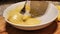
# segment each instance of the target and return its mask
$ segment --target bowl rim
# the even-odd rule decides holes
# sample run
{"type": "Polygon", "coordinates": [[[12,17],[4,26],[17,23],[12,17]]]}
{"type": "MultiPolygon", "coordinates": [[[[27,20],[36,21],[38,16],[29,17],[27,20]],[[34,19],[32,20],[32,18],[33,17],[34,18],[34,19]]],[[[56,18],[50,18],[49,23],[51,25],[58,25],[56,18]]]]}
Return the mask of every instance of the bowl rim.
{"type": "MultiPolygon", "coordinates": [[[[51,3],[49,4],[52,4],[54,6],[57,11],[57,15],[52,19],[46,23],[34,25],[29,25],[31,26],[25,25],[15,24],[9,21],[5,18],[5,19],[9,24],[17,26],[26,27],[32,27],[44,25],[50,23],[56,19],[58,15],[58,9],[55,7],[57,6],[55,6],[51,3]]],[[[9,7],[11,6],[7,7],[8,10],[9,7]]],[[[4,14],[3,12],[3,16],[4,18],[4,14]]],[[[26,1],[21,1],[24,2],[26,1]]],[[[18,3],[20,3],[19,1],[18,3]]],[[[15,4],[17,4],[16,2],[15,4]]],[[[13,3],[12,5],[14,5],[13,3]]],[[[4,11],[5,13],[5,10],[4,11]]]]}

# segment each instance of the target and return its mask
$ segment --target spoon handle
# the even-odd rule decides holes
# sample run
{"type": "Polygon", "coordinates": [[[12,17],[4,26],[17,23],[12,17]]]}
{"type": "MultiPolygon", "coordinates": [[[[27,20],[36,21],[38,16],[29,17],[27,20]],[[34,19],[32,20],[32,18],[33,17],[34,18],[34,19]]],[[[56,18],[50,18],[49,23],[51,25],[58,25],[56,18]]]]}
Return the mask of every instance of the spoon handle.
{"type": "Polygon", "coordinates": [[[20,13],[23,14],[25,13],[25,8],[27,1],[26,1],[23,8],[20,13]]]}

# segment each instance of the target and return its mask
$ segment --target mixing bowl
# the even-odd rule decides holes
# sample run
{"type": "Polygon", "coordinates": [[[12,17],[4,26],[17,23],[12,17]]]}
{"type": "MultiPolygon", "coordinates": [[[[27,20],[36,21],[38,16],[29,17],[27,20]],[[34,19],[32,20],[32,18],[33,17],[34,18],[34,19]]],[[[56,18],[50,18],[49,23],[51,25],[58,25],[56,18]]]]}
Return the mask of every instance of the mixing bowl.
{"type": "MultiPolygon", "coordinates": [[[[34,30],[41,29],[45,27],[46,27],[52,23],[52,21],[53,21],[57,18],[58,14],[58,10],[56,8],[52,3],[48,2],[49,3],[46,11],[44,15],[40,17],[36,18],[42,21],[41,22],[41,23],[36,25],[26,26],[28,25],[23,25],[15,24],[9,21],[8,20],[8,15],[7,17],[8,13],[9,12],[11,12],[9,11],[13,9],[17,6],[20,6],[24,4],[26,2],[24,1],[22,2],[20,2],[13,4],[10,6],[5,10],[4,11],[3,16],[8,23],[15,27],[19,29],[26,30],[34,30]]],[[[32,23],[33,23],[33,22],[32,21],[32,23]]]]}

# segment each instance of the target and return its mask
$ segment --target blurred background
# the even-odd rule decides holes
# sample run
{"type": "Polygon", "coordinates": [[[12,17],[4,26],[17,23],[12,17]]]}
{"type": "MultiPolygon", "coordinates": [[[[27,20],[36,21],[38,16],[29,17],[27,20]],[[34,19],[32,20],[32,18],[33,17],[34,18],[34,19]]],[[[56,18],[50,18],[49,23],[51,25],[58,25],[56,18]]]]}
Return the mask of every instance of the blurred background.
{"type": "MultiPolygon", "coordinates": [[[[0,2],[16,2],[25,1],[27,0],[0,0],[0,2]]],[[[30,0],[33,1],[60,1],[60,0],[30,0]]]]}
{"type": "MultiPolygon", "coordinates": [[[[0,4],[9,3],[16,3],[16,2],[27,1],[25,0],[0,0],[0,4]]],[[[60,0],[29,0],[32,1],[58,1],[59,3],[60,0]]]]}
{"type": "MultiPolygon", "coordinates": [[[[0,0],[0,4],[9,3],[16,3],[16,2],[27,1],[25,0],[0,0]]],[[[59,3],[60,0],[29,0],[32,1],[58,1],[59,3]]]]}
{"type": "MultiPolygon", "coordinates": [[[[23,1],[27,1],[25,0],[0,0],[0,15],[2,15],[3,11],[9,6],[12,4],[23,1]]],[[[53,2],[55,4],[59,4],[60,6],[60,3],[57,2],[60,2],[60,0],[29,0],[32,1],[46,1],[53,2]]]]}

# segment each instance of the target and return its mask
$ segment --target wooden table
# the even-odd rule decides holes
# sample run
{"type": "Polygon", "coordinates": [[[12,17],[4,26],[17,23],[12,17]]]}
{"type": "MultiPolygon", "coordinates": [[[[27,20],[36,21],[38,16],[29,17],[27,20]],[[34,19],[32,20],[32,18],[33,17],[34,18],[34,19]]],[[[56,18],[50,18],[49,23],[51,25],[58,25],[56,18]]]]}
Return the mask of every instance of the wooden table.
{"type": "MultiPolygon", "coordinates": [[[[27,31],[18,29],[14,27],[7,23],[6,28],[7,33],[10,34],[60,34],[60,22],[56,21],[58,22],[55,21],[53,22],[51,22],[53,23],[49,25],[49,26],[42,29],[37,30],[33,31],[27,31]]],[[[2,16],[3,11],[7,8],[5,7],[7,7],[12,4],[0,4],[0,15],[2,16]]]]}

